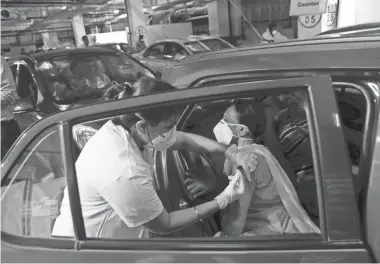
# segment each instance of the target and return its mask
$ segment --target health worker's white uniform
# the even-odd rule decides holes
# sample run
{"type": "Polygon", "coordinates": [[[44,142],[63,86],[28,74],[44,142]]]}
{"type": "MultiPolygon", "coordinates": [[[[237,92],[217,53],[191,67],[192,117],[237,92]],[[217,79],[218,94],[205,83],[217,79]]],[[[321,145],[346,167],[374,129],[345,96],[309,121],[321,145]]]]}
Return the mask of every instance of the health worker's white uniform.
{"type": "MultiPolygon", "coordinates": [[[[164,209],[162,203],[154,189],[150,166],[144,159],[141,152],[131,136],[124,128],[109,121],[88,141],[76,162],[76,169],[85,228],[87,237],[130,238],[148,238],[148,232],[142,225],[152,220],[161,214],[164,209]]],[[[66,187],[59,215],[55,223],[52,234],[56,236],[74,236],[68,193],[66,187]]]]}

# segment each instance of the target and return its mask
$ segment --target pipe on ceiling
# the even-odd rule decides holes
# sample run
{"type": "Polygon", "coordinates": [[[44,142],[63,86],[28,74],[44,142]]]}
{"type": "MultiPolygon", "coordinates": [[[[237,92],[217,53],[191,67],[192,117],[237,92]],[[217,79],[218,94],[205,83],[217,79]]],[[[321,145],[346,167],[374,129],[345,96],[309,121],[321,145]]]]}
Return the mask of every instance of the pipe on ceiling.
{"type": "Polygon", "coordinates": [[[36,5],[44,5],[42,6],[51,5],[77,5],[84,1],[70,0],[57,1],[51,0],[47,1],[39,0],[26,1],[18,0],[2,0],[1,2],[2,6],[7,7],[25,5],[23,6],[36,5]]]}

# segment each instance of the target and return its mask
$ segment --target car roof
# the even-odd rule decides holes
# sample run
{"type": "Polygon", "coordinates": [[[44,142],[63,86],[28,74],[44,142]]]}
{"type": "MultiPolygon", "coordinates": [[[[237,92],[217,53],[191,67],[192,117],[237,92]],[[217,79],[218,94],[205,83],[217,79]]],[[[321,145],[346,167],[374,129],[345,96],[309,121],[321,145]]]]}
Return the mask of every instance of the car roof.
{"type": "Polygon", "coordinates": [[[182,43],[195,41],[211,39],[221,39],[217,37],[203,36],[188,36],[190,37],[182,38],[170,39],[160,40],[155,43],[171,42],[182,43]]]}
{"type": "Polygon", "coordinates": [[[29,56],[31,57],[38,61],[41,61],[56,57],[68,55],[74,55],[72,56],[79,55],[90,55],[96,53],[105,53],[109,54],[114,53],[114,54],[121,53],[118,51],[101,47],[91,46],[93,47],[85,48],[61,49],[56,49],[51,51],[47,51],[42,53],[33,54],[29,56]]]}
{"type": "Polygon", "coordinates": [[[316,69],[351,68],[369,68],[378,69],[380,56],[380,37],[356,37],[358,38],[312,39],[298,40],[238,48],[200,53],[184,58],[180,63],[164,70],[163,79],[178,88],[185,88],[195,81],[209,76],[265,70],[316,69]]]}
{"type": "Polygon", "coordinates": [[[352,32],[353,33],[359,31],[376,30],[380,30],[380,22],[377,22],[373,23],[369,23],[361,24],[350,26],[337,28],[326,31],[319,34],[317,35],[325,35],[336,34],[352,32]]]}

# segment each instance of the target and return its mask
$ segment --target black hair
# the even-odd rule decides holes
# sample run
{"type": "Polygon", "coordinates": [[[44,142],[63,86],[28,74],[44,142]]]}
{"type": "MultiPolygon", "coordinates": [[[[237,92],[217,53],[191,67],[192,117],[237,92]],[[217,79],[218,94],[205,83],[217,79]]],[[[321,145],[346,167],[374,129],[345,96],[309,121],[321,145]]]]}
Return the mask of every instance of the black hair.
{"type": "Polygon", "coordinates": [[[142,40],[144,38],[143,35],[139,35],[139,39],[142,40]]]}
{"type": "Polygon", "coordinates": [[[243,125],[247,126],[250,131],[255,138],[260,137],[265,131],[267,121],[265,111],[265,105],[262,103],[255,100],[246,100],[238,99],[233,101],[232,105],[234,105],[237,113],[239,117],[239,123],[243,125]]]}
{"type": "Polygon", "coordinates": [[[82,36],[82,41],[89,40],[87,35],[83,35],[85,36],[82,36]]]}
{"type": "MultiPolygon", "coordinates": [[[[183,111],[183,107],[177,107],[170,106],[166,107],[160,107],[159,109],[155,108],[148,110],[142,111],[136,114],[127,114],[112,120],[117,125],[123,123],[124,128],[128,130],[133,125],[138,121],[142,120],[146,121],[150,125],[155,126],[162,122],[168,121],[172,118],[178,117],[181,113],[183,111]]],[[[156,79],[147,77],[143,77],[138,80],[132,85],[132,89],[123,91],[119,94],[118,99],[122,99],[127,98],[133,96],[142,96],[157,93],[161,93],[173,91],[177,90],[176,88],[169,84],[161,80],[156,79]]]]}
{"type": "Polygon", "coordinates": [[[276,22],[273,21],[269,23],[268,28],[271,35],[273,36],[273,33],[272,33],[275,28],[277,28],[277,26],[276,22]]]}

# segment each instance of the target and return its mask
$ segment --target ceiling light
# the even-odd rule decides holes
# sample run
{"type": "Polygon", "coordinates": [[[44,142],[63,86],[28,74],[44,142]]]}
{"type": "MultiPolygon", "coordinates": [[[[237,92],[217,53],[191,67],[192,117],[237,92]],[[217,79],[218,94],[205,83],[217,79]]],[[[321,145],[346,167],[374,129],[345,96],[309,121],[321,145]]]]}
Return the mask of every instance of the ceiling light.
{"type": "Polygon", "coordinates": [[[64,6],[60,9],[64,10],[68,7],[66,6],[64,6]]]}
{"type": "Polygon", "coordinates": [[[117,10],[113,10],[113,12],[115,15],[120,13],[120,10],[116,9],[117,10]]]}
{"type": "Polygon", "coordinates": [[[127,14],[123,14],[118,17],[120,18],[126,18],[127,16],[127,14]]]}

